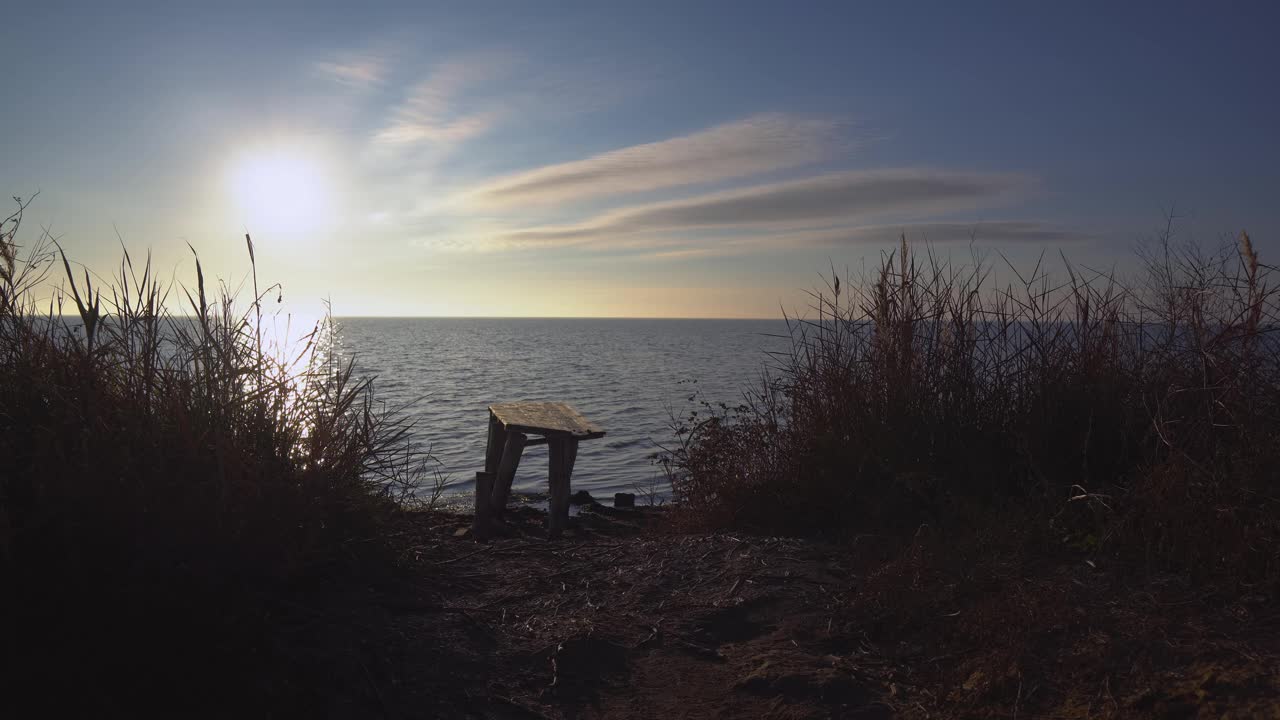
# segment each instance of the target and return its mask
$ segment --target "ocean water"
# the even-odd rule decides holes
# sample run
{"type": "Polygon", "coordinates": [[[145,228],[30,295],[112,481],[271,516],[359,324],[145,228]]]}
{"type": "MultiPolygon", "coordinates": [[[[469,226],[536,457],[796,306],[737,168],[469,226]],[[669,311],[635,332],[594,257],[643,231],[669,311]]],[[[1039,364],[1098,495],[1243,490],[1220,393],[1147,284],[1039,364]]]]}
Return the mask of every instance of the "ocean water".
{"type": "MultiPolygon", "coordinates": [[[[736,404],[770,360],[766,352],[783,348],[785,341],[773,336],[786,333],[783,321],[757,320],[339,318],[336,342],[344,355],[353,355],[358,375],[373,378],[376,395],[393,407],[401,407],[415,423],[414,440],[430,450],[454,483],[449,492],[459,504],[472,489],[475,471],[483,470],[489,403],[516,401],[564,401],[607,430],[607,437],[582,443],[572,477],[573,490],[586,489],[599,499],[611,500],[614,492],[635,492],[636,488],[668,490],[652,457],[660,445],[672,442],[671,413],[687,414],[695,391],[706,401],[736,404]]],[[[544,497],[547,489],[547,449],[540,445],[526,450],[514,482],[514,491],[532,498],[544,497]]]]}

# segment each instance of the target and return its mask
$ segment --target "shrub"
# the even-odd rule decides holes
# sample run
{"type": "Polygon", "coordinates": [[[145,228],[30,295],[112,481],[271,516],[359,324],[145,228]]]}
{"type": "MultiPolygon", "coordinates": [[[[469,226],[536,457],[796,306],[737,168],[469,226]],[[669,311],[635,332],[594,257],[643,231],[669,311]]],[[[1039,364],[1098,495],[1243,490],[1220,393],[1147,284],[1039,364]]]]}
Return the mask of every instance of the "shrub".
{"type": "Polygon", "coordinates": [[[1155,246],[1142,252],[1143,275],[1127,282],[1066,263],[1064,282],[1055,285],[1040,263],[1027,274],[1008,264],[1013,283],[996,287],[992,265],[979,257],[962,269],[929,254],[922,260],[906,243],[884,259],[875,273],[854,284],[833,275],[829,286],[813,294],[812,317],[788,320],[791,345],[742,406],[692,414],[675,428],[680,442],[665,457],[686,521],[705,527],[739,526],[768,531],[909,532],[923,523],[966,532],[994,512],[1031,522],[1052,537],[1083,549],[1133,547],[1154,561],[1270,575],[1277,569],[1274,466],[1280,422],[1280,367],[1277,363],[1277,298],[1269,267],[1259,263],[1247,236],[1215,253],[1173,245],[1167,231],[1155,246]]]}
{"type": "MultiPolygon", "coordinates": [[[[281,600],[298,587],[389,567],[377,539],[398,501],[411,490],[425,460],[406,444],[407,425],[375,408],[368,381],[358,382],[326,344],[328,321],[304,338],[301,351],[289,358],[264,338],[263,298],[253,274],[253,299],[242,313],[226,285],[210,294],[197,257],[195,286],[175,292],[159,284],[149,261],[137,266],[126,251],[112,286],[102,289],[87,272],[79,274],[45,234],[24,253],[17,243],[22,206],[0,229],[0,567],[5,589],[6,651],[15,678],[75,677],[83,693],[174,692],[219,682],[256,665],[246,659],[279,619],[281,600]],[[46,307],[36,301],[57,270],[65,271],[64,284],[46,307]],[[179,296],[190,317],[167,309],[179,296]]],[[[251,266],[254,246],[246,235],[251,266]]]]}

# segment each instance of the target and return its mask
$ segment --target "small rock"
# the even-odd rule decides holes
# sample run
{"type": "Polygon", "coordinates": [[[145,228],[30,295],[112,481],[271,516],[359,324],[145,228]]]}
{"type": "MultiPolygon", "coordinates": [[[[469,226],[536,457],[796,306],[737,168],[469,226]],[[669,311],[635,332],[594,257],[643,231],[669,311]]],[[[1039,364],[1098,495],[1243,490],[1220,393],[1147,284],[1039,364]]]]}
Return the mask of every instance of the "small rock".
{"type": "Polygon", "coordinates": [[[471,528],[463,526],[456,529],[453,534],[455,538],[461,538],[466,536],[471,532],[471,528]]]}
{"type": "Polygon", "coordinates": [[[570,500],[570,504],[575,506],[584,505],[591,505],[596,503],[595,500],[587,490],[579,490],[571,495],[570,500]]]}
{"type": "Polygon", "coordinates": [[[632,493],[616,493],[614,500],[614,508],[635,508],[635,495],[632,493]]]}

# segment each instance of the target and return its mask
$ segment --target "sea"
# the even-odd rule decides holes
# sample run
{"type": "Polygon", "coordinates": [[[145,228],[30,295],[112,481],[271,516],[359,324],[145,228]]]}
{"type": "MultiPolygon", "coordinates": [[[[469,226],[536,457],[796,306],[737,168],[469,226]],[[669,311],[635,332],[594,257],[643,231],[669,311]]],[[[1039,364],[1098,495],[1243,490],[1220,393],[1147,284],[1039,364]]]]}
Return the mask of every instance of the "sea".
{"type": "MultiPolygon", "coordinates": [[[[669,497],[669,484],[653,457],[676,440],[671,422],[704,403],[736,405],[775,362],[770,354],[787,347],[785,322],[778,320],[403,318],[337,318],[335,343],[343,357],[352,358],[359,377],[372,378],[377,399],[413,423],[412,441],[432,454],[436,468],[451,481],[441,502],[462,507],[473,490],[475,472],[484,469],[489,404],[518,401],[557,401],[569,403],[607,432],[604,438],[581,443],[572,478],[573,491],[585,490],[607,505],[619,491],[661,501],[669,497]]],[[[545,499],[547,492],[547,448],[539,445],[525,450],[512,490],[530,503],[545,499]]]]}

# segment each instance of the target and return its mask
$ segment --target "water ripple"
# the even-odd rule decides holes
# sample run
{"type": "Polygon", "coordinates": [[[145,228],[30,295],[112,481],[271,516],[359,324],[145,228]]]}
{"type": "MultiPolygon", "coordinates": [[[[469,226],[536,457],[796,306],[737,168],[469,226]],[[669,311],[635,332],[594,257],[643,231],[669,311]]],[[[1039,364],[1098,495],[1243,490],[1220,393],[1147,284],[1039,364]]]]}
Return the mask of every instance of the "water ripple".
{"type": "MultiPolygon", "coordinates": [[[[568,402],[609,431],[606,439],[582,444],[574,472],[574,487],[603,497],[651,484],[657,470],[650,460],[658,446],[673,441],[669,418],[690,408],[689,396],[697,389],[707,401],[737,403],[745,383],[756,377],[769,349],[779,349],[779,339],[764,336],[785,330],[781,321],[688,320],[488,319],[389,319],[353,318],[339,320],[339,344],[344,354],[354,354],[359,375],[374,376],[378,396],[392,408],[404,406],[416,425],[414,439],[433,453],[458,482],[455,491],[467,493],[475,471],[483,468],[488,405],[494,402],[552,400],[568,402]]],[[[544,446],[527,450],[514,483],[518,492],[545,493],[547,453],[544,446]]]]}

